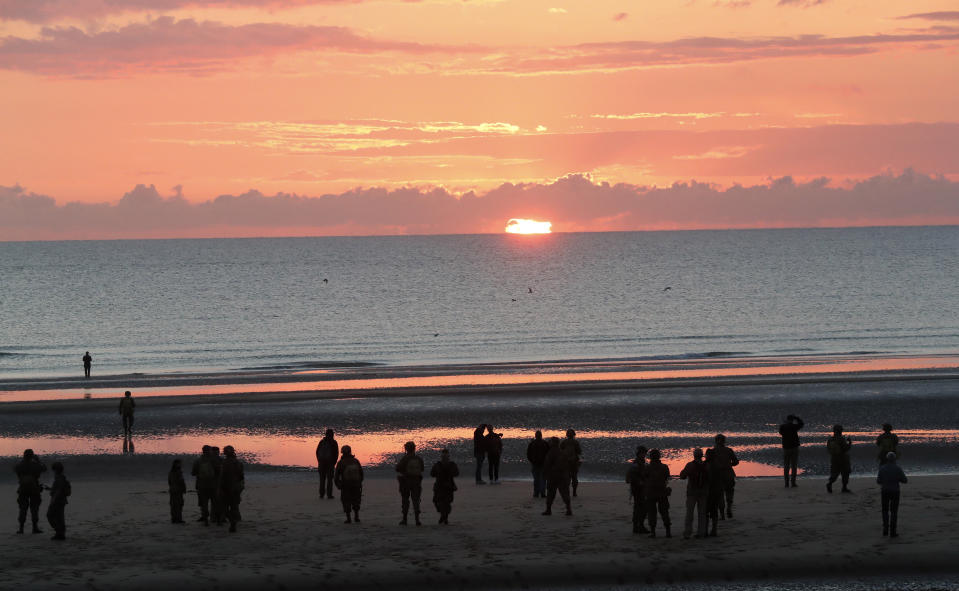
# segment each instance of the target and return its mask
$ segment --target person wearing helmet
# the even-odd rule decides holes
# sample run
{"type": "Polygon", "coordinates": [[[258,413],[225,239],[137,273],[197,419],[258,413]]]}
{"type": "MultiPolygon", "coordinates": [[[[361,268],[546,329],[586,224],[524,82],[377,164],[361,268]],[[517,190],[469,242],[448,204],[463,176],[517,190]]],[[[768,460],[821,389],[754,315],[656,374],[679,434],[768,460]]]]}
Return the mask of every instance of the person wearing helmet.
{"type": "Polygon", "coordinates": [[[448,518],[451,511],[454,494],[457,489],[454,479],[460,474],[456,463],[450,460],[450,452],[446,449],[442,449],[440,461],[434,464],[431,469],[430,475],[435,478],[433,490],[433,503],[440,515],[439,524],[449,524],[448,518]]]}
{"type": "Polygon", "coordinates": [[[851,493],[848,485],[851,469],[850,451],[852,444],[851,439],[847,436],[843,436],[843,426],[838,424],[833,426],[833,436],[827,440],[827,450],[830,456],[830,476],[826,484],[827,492],[833,493],[832,485],[841,475],[842,481],[842,493],[851,493]]]}
{"type": "Polygon", "coordinates": [[[422,480],[425,467],[422,458],[415,454],[415,442],[409,441],[404,446],[405,454],[396,466],[396,470],[401,500],[402,518],[399,524],[406,525],[411,501],[413,505],[415,524],[421,526],[420,515],[420,507],[422,488],[422,480]]]}
{"type": "Polygon", "coordinates": [[[657,448],[649,451],[649,463],[646,468],[645,477],[645,486],[644,491],[647,504],[647,517],[650,527],[650,537],[656,537],[657,511],[662,518],[665,529],[666,537],[671,537],[671,521],[669,515],[669,503],[668,498],[671,491],[668,485],[670,478],[669,467],[661,462],[661,453],[657,448]]]}
{"type": "Polygon", "coordinates": [[[359,512],[362,495],[362,485],[364,476],[361,464],[352,453],[351,446],[345,444],[342,448],[342,456],[334,470],[333,483],[340,492],[340,497],[343,509],[346,516],[344,523],[360,522],[359,512]],[[351,510],[353,515],[351,520],[351,510]]]}

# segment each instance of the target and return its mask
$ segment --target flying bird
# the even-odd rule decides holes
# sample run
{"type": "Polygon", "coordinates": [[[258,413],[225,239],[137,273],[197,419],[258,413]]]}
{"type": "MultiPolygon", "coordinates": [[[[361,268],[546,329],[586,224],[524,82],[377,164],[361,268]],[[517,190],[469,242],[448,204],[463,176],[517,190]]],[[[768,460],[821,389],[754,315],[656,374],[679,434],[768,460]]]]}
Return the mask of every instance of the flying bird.
{"type": "Polygon", "coordinates": [[[528,293],[531,294],[533,293],[533,291],[531,287],[528,287],[528,293]]]}
{"type": "Polygon", "coordinates": [[[517,300],[514,298],[511,299],[512,302],[516,302],[517,300]]]}
{"type": "Polygon", "coordinates": [[[671,286],[668,286],[664,288],[663,291],[664,292],[671,290],[671,286]]]}
{"type": "Polygon", "coordinates": [[[322,281],[324,282],[322,283],[328,283],[328,279],[326,278],[325,277],[322,281]]]}

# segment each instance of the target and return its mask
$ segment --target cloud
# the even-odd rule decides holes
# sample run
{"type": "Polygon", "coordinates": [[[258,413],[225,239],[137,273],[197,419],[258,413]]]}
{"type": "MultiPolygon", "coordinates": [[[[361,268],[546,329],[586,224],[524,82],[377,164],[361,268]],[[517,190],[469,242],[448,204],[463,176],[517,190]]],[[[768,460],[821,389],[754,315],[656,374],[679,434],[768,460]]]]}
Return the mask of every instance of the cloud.
{"type": "MultiPolygon", "coordinates": [[[[699,112],[680,113],[660,112],[655,113],[649,112],[640,112],[629,114],[593,114],[589,116],[592,118],[618,120],[649,119],[674,118],[693,119],[705,119],[725,116],[725,112],[717,112],[713,113],[699,112]]],[[[737,116],[745,116],[751,114],[737,114],[737,116]]]]}
{"type": "Polygon", "coordinates": [[[823,4],[827,2],[827,0],[779,0],[776,4],[780,6],[787,5],[796,5],[804,7],[808,7],[823,4]]]}
{"type": "Polygon", "coordinates": [[[441,188],[357,189],[339,194],[310,197],[284,193],[268,196],[255,191],[195,203],[187,201],[178,191],[164,198],[153,186],[139,185],[115,203],[58,205],[51,197],[31,193],[19,186],[0,187],[0,240],[141,237],[366,234],[406,234],[500,232],[507,219],[521,217],[550,220],[555,230],[617,230],[942,224],[959,224],[959,183],[907,170],[900,175],[878,175],[845,188],[831,186],[826,178],[799,184],[787,176],[749,187],[736,185],[725,189],[697,182],[679,183],[663,188],[593,182],[587,175],[571,175],[549,183],[505,184],[482,195],[471,192],[455,194],[441,188]]]}
{"type": "Polygon", "coordinates": [[[907,19],[919,19],[939,21],[952,21],[954,20],[959,21],[959,11],[940,11],[936,12],[916,13],[895,17],[900,20],[907,19]]]}
{"type": "Polygon", "coordinates": [[[183,9],[226,8],[255,8],[272,11],[295,8],[308,5],[353,3],[360,0],[0,0],[0,20],[20,20],[36,23],[45,23],[70,18],[88,20],[115,14],[134,12],[159,13],[183,9]]]}
{"type": "Polygon", "coordinates": [[[550,7],[548,10],[549,13],[554,14],[566,14],[568,11],[564,8],[554,7],[550,7]]]}
{"type": "Polygon", "coordinates": [[[617,21],[617,22],[625,20],[629,17],[629,13],[623,12],[622,12],[615,14],[612,18],[612,20],[617,21]]]}

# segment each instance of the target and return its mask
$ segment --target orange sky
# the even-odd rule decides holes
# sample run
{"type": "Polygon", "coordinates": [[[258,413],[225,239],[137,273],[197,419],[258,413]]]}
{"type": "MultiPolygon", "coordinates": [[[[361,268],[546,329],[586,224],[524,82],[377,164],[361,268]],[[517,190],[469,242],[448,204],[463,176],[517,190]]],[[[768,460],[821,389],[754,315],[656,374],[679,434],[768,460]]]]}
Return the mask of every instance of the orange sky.
{"type": "MultiPolygon", "coordinates": [[[[769,207],[762,216],[684,222],[684,211],[674,210],[632,225],[615,222],[639,214],[635,204],[599,214],[564,212],[546,202],[533,207],[472,209],[475,223],[458,222],[454,231],[499,231],[509,217],[546,216],[557,230],[891,223],[958,223],[959,177],[959,13],[953,0],[695,0],[668,2],[496,0],[0,0],[0,218],[0,239],[120,236],[101,229],[69,227],[38,211],[26,197],[50,196],[61,219],[69,202],[110,205],[112,218],[123,222],[120,199],[138,185],[155,186],[160,200],[175,197],[198,206],[219,196],[245,193],[354,196],[356,188],[415,188],[420,197],[436,187],[455,199],[525,182],[546,191],[571,174],[583,177],[598,191],[604,182],[646,188],[696,180],[722,191],[738,183],[770,189],[772,179],[789,176],[800,184],[828,176],[831,188],[850,189],[863,179],[896,177],[909,168],[947,184],[935,202],[912,211],[894,207],[859,214],[825,209],[803,218],[769,207]]],[[[427,225],[379,222],[357,208],[334,224],[318,220],[227,222],[150,228],[135,224],[125,236],[434,232],[455,224],[437,219],[427,225]]]]}

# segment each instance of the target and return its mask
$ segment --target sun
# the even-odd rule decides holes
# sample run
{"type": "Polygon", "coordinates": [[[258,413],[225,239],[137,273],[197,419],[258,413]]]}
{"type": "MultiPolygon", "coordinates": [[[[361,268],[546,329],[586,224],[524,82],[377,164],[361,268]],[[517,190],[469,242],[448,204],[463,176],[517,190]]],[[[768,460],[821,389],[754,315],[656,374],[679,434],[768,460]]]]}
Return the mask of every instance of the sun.
{"type": "Polygon", "coordinates": [[[551,233],[551,222],[547,221],[540,221],[529,219],[518,219],[514,218],[507,221],[505,228],[505,233],[524,234],[546,234],[551,233]]]}

